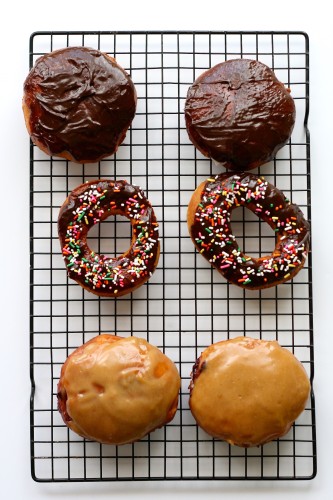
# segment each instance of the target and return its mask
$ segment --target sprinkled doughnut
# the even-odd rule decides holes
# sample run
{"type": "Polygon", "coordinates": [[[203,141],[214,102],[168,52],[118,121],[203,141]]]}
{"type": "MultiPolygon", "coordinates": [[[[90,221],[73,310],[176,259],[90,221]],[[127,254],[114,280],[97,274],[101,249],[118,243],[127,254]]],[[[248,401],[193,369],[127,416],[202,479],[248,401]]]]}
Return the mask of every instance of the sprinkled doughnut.
{"type": "Polygon", "coordinates": [[[299,207],[288,200],[281,191],[261,177],[246,173],[235,175],[225,173],[202,182],[193,194],[188,207],[188,226],[191,237],[197,249],[228,281],[241,287],[254,290],[275,286],[293,278],[303,266],[309,249],[309,225],[299,207]],[[243,206],[249,209],[261,219],[269,224],[276,234],[276,246],[271,255],[254,258],[243,253],[238,244],[231,228],[231,213],[238,206],[243,206]]]}
{"type": "Polygon", "coordinates": [[[124,295],[132,292],[148,280],[154,271],[158,262],[160,249],[159,244],[158,225],[153,208],[140,188],[130,184],[126,181],[94,180],[81,185],[74,189],[61,207],[58,220],[58,231],[63,257],[67,268],[68,276],[77,282],[85,289],[99,296],[112,297],[124,295]],[[95,253],[89,247],[87,243],[87,235],[90,228],[112,215],[123,215],[129,219],[132,227],[132,238],[130,248],[122,255],[115,257],[111,257],[95,253]]]}

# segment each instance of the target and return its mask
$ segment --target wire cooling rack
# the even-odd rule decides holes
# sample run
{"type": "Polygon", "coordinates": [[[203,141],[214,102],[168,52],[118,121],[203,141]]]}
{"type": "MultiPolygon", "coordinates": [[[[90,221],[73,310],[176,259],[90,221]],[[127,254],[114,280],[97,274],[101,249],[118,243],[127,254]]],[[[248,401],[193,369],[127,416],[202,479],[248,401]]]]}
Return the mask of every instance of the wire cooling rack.
{"type": "MultiPolygon", "coordinates": [[[[248,291],[228,284],[195,249],[188,234],[186,219],[187,205],[195,188],[202,180],[223,170],[201,155],[189,141],[185,128],[183,111],[187,89],[202,71],[226,59],[242,57],[261,60],[274,70],[278,78],[290,88],[296,104],[297,120],[290,142],[279,152],[275,160],[253,171],[263,175],[299,205],[310,221],[310,147],[307,123],[309,104],[309,52],[307,35],[300,32],[39,32],[32,35],[30,41],[30,66],[44,53],[67,46],[82,45],[99,49],[112,55],[131,75],[138,93],[137,113],[125,140],[115,155],[96,164],[77,165],[57,158],[49,158],[31,144],[30,164],[31,168],[31,338],[31,465],[33,478],[38,481],[74,481],[186,479],[310,479],[316,475],[316,449],[314,397],[312,393],[305,410],[287,435],[262,447],[242,449],[211,438],[197,427],[188,407],[190,373],[194,362],[205,347],[214,342],[241,335],[277,340],[299,358],[313,382],[313,350],[311,252],[304,268],[292,281],[263,291],[248,291]],[[179,409],[174,420],[137,443],[118,447],[98,444],[80,438],[66,428],[57,410],[56,393],[61,365],[75,348],[98,334],[106,332],[144,337],[175,361],[182,378],[179,409]],[[161,255],[158,267],[150,281],[131,295],[113,299],[100,298],[83,291],[81,287],[67,278],[57,234],[57,219],[59,208],[71,190],[83,182],[97,178],[125,179],[142,187],[155,209],[160,225],[161,255]]],[[[244,250],[251,255],[270,253],[275,245],[273,232],[248,210],[238,209],[233,218],[233,230],[244,250]]],[[[118,216],[97,225],[90,234],[90,246],[100,252],[112,254],[121,253],[129,247],[130,223],[118,216]]]]}

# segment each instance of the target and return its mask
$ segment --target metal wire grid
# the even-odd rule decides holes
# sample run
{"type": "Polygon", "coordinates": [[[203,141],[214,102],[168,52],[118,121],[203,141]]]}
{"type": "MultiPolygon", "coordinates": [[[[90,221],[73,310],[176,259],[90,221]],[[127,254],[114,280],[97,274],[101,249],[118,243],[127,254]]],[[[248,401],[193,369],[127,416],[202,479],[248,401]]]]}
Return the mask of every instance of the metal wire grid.
{"type": "MultiPolygon", "coordinates": [[[[82,45],[97,48],[114,56],[131,75],[138,93],[137,113],[125,141],[114,156],[96,164],[76,165],[57,158],[47,157],[31,144],[30,164],[31,168],[30,222],[31,236],[31,466],[33,478],[38,481],[77,481],[179,479],[310,479],[316,475],[316,447],[314,398],[313,393],[303,414],[285,437],[259,448],[243,449],[212,439],[196,426],[188,406],[188,385],[193,364],[204,348],[213,342],[240,335],[277,340],[301,360],[313,382],[313,349],[311,252],[304,268],[295,279],[276,288],[253,292],[231,286],[196,252],[188,234],[186,222],[187,205],[194,189],[204,179],[220,172],[221,168],[202,156],[189,141],[184,124],[183,109],[187,89],[202,71],[223,60],[239,57],[258,59],[274,69],[279,79],[289,86],[296,103],[297,119],[291,141],[278,154],[276,159],[258,171],[300,206],[310,221],[310,147],[307,121],[309,102],[308,36],[300,32],[39,32],[32,35],[30,41],[30,66],[44,53],[67,46],[82,45]],[[182,378],[179,410],[171,423],[135,444],[118,447],[101,445],[80,438],[66,428],[57,410],[56,393],[61,366],[70,352],[87,340],[102,332],[141,336],[156,345],[175,361],[182,378]],[[83,182],[99,178],[124,178],[142,187],[155,208],[160,223],[161,255],[158,268],[149,282],[131,295],[113,299],[95,297],[67,278],[59,246],[56,223],[59,209],[70,190],[83,182]]],[[[234,232],[245,251],[253,255],[270,253],[274,245],[274,236],[269,228],[246,210],[239,208],[233,219],[234,232]]],[[[121,253],[129,246],[130,224],[117,215],[92,229],[90,240],[91,247],[104,253],[121,253]]]]}

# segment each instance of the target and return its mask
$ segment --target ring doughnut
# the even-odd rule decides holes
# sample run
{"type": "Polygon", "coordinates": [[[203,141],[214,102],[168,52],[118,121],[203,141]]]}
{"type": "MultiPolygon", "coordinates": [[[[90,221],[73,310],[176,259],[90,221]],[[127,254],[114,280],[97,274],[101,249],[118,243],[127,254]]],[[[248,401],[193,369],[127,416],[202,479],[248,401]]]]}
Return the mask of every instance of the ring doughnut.
{"type": "Polygon", "coordinates": [[[243,288],[255,290],[275,286],[293,278],[304,265],[309,246],[309,225],[299,207],[288,200],[281,191],[261,177],[248,173],[233,174],[225,173],[202,182],[193,194],[188,207],[188,227],[192,241],[201,254],[230,282],[243,288]],[[234,209],[240,206],[246,207],[261,219],[269,224],[276,234],[276,246],[271,255],[254,258],[243,253],[238,244],[231,228],[231,214],[234,209]]]}
{"type": "Polygon", "coordinates": [[[133,291],[147,281],[154,271],[158,262],[160,249],[159,243],[158,226],[153,208],[140,188],[132,185],[124,180],[95,180],[80,185],[71,192],[60,209],[58,220],[58,232],[63,256],[67,269],[69,277],[76,281],[85,289],[99,296],[112,297],[124,295],[133,291]],[[120,256],[110,257],[92,252],[87,243],[87,235],[90,228],[112,215],[123,215],[130,220],[132,228],[132,238],[130,248],[120,256]]]}

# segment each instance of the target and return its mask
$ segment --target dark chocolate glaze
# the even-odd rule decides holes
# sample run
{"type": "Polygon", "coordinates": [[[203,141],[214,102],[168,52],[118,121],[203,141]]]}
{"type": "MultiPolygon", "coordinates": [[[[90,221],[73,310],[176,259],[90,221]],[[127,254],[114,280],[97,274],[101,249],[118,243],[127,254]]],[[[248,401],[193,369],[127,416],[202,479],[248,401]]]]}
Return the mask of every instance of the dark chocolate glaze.
{"type": "Polygon", "coordinates": [[[155,269],[159,258],[159,244],[158,225],[154,211],[151,205],[140,188],[132,185],[125,181],[94,180],[81,185],[72,191],[61,208],[58,219],[58,232],[63,256],[68,272],[68,276],[77,282],[86,289],[100,296],[118,296],[129,293],[148,280],[155,269]],[[90,228],[110,216],[120,214],[128,218],[132,226],[132,241],[128,251],[121,255],[116,257],[107,256],[93,252],[87,245],[87,235],[90,228]]]}
{"type": "Polygon", "coordinates": [[[73,161],[82,162],[92,162],[113,154],[124,139],[126,132],[134,117],[136,108],[136,92],[131,78],[114,60],[99,51],[82,47],[72,47],[52,52],[39,58],[24,83],[24,103],[30,111],[28,126],[32,141],[39,145],[51,155],[57,155],[67,152],[73,161]]]}
{"type": "Polygon", "coordinates": [[[245,172],[237,174],[224,173],[206,181],[201,193],[200,203],[196,208],[193,223],[190,229],[191,238],[199,251],[228,281],[241,287],[254,290],[273,286],[291,279],[303,267],[309,247],[310,227],[299,207],[287,200],[282,192],[263,178],[245,172]],[[243,253],[232,233],[231,220],[231,212],[240,205],[249,209],[268,224],[276,233],[276,246],[271,255],[258,258],[251,257],[243,253]]]}
{"type": "Polygon", "coordinates": [[[267,66],[255,60],[237,59],[227,61],[217,65],[200,75],[188,91],[185,107],[185,120],[189,137],[195,146],[205,155],[233,170],[242,170],[255,168],[271,160],[277,152],[289,139],[293,129],[295,120],[295,107],[294,102],[288,91],[267,66]]]}

